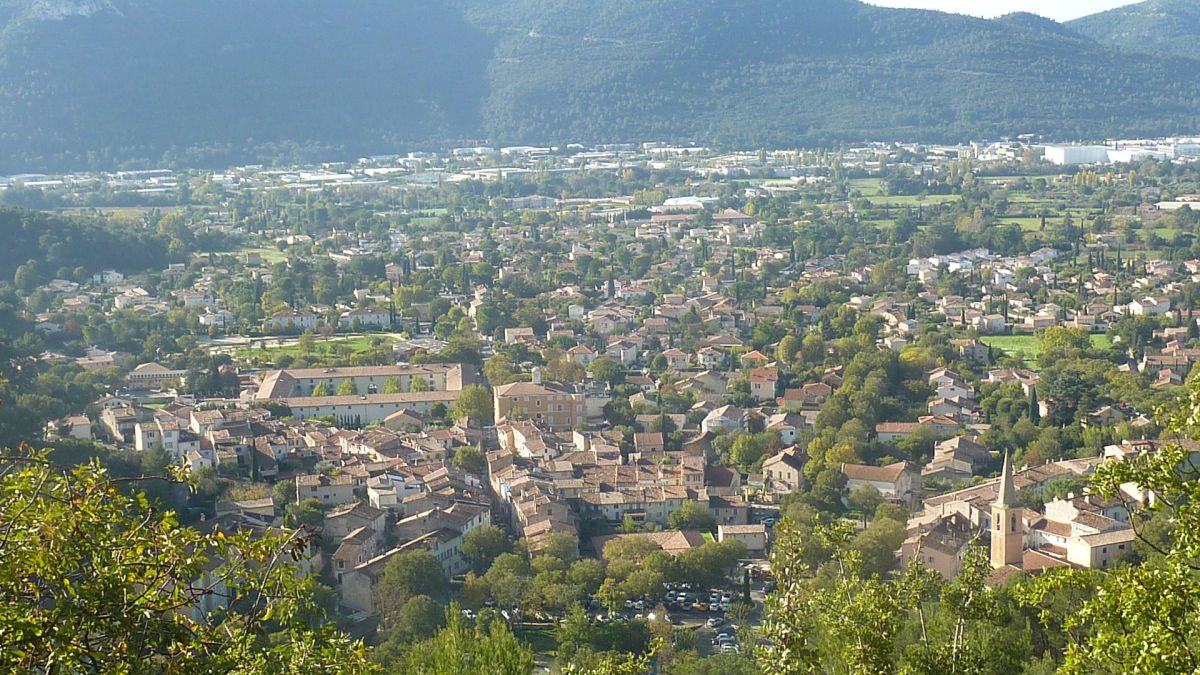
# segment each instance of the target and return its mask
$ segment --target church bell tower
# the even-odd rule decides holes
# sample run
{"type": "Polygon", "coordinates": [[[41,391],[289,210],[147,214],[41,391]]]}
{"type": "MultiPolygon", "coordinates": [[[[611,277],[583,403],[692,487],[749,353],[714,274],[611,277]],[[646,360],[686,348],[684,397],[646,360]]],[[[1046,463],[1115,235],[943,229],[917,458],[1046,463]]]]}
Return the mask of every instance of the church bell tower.
{"type": "Polygon", "coordinates": [[[1024,547],[1023,536],[1022,510],[1017,502],[1010,459],[1006,452],[997,498],[992,507],[992,529],[990,535],[990,554],[992,567],[997,569],[1009,565],[1019,565],[1022,560],[1024,547]]]}

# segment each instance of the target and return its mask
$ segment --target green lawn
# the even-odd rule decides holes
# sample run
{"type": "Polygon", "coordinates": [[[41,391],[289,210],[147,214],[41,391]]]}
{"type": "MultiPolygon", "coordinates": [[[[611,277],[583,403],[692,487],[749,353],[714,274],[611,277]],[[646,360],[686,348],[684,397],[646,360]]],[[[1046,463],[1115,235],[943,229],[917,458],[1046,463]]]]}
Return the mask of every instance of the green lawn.
{"type": "MultiPolygon", "coordinates": [[[[1040,231],[1041,221],[1040,217],[1002,217],[997,219],[998,224],[1015,224],[1021,227],[1025,231],[1040,231]]],[[[1060,217],[1047,217],[1047,227],[1060,223],[1063,219],[1060,217]]]]}
{"type": "Polygon", "coordinates": [[[557,652],[558,647],[555,628],[548,626],[539,626],[519,625],[515,627],[514,634],[533,649],[535,655],[543,658],[554,657],[557,652]]]}
{"type": "MultiPolygon", "coordinates": [[[[1028,364],[1033,365],[1041,351],[1041,340],[1039,336],[1033,335],[1012,335],[1010,336],[988,336],[981,338],[982,342],[993,348],[1014,356],[1019,356],[1028,364]]],[[[1111,346],[1111,340],[1106,334],[1091,335],[1091,342],[1094,347],[1103,349],[1111,346]]]]}
{"type": "Polygon", "coordinates": [[[930,195],[926,196],[914,195],[906,195],[884,196],[877,196],[865,197],[871,202],[873,206],[901,206],[934,205],[957,201],[961,199],[958,195],[930,195]]]}
{"type": "Polygon", "coordinates": [[[288,258],[287,254],[275,248],[259,247],[242,249],[241,254],[255,253],[259,254],[264,264],[270,265],[281,262],[286,262],[288,258]]]}
{"type": "MultiPolygon", "coordinates": [[[[350,356],[370,351],[380,346],[390,346],[398,337],[389,333],[341,338],[334,337],[328,340],[317,338],[315,346],[310,356],[310,360],[320,360],[331,357],[350,356]]],[[[235,353],[235,358],[245,361],[265,363],[272,363],[282,356],[286,355],[295,358],[302,355],[300,344],[290,344],[285,346],[272,346],[238,349],[235,353]]]]}
{"type": "Polygon", "coordinates": [[[854,179],[850,181],[848,187],[851,192],[857,191],[864,197],[872,197],[881,195],[883,191],[883,185],[882,180],[871,178],[865,179],[854,179]]]}

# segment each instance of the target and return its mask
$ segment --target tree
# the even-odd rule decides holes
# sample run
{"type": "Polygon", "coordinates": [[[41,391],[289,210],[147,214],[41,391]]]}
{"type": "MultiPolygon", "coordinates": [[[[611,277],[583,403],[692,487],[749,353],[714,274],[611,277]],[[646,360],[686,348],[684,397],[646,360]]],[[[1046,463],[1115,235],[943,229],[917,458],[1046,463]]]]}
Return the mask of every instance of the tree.
{"type": "Polygon", "coordinates": [[[680,577],[705,586],[719,586],[725,582],[730,571],[735,568],[738,560],[747,557],[747,551],[745,545],[733,539],[720,542],[707,542],[698,547],[684,551],[679,556],[680,577]]]}
{"type": "Polygon", "coordinates": [[[412,597],[422,595],[436,597],[440,596],[446,591],[447,583],[441,566],[428,551],[419,550],[395,554],[386,564],[376,586],[376,592],[378,596],[380,613],[385,622],[399,615],[402,609],[412,597]]]}
{"type": "Polygon", "coordinates": [[[518,369],[509,357],[504,354],[496,354],[487,360],[484,364],[483,369],[483,373],[489,384],[494,387],[510,383],[516,381],[517,377],[518,369]]]}
{"type": "Polygon", "coordinates": [[[804,337],[802,342],[801,353],[804,362],[811,365],[817,365],[823,362],[826,354],[826,349],[824,340],[817,334],[810,333],[804,337]]]}
{"type": "Polygon", "coordinates": [[[775,351],[775,356],[776,360],[783,364],[791,364],[797,355],[801,351],[802,345],[801,340],[794,335],[789,334],[781,339],[775,351]]]}
{"type": "Polygon", "coordinates": [[[382,393],[387,394],[395,394],[404,393],[401,381],[396,377],[388,377],[384,384],[382,393]]]}
{"type": "Polygon", "coordinates": [[[493,415],[493,399],[489,391],[483,385],[473,384],[464,388],[456,398],[451,413],[455,420],[472,420],[485,425],[491,423],[493,415]]]}
{"type": "Polygon", "coordinates": [[[486,458],[480,450],[472,446],[461,446],[456,450],[453,461],[454,465],[463,470],[481,477],[486,476],[488,472],[486,458]]]}
{"type": "Polygon", "coordinates": [[[411,378],[410,383],[409,391],[414,393],[425,392],[429,391],[430,389],[429,383],[422,377],[415,376],[411,378]]]}
{"type": "Polygon", "coordinates": [[[405,644],[433,637],[439,628],[445,625],[445,608],[427,595],[417,595],[408,600],[397,614],[389,620],[385,628],[385,641],[405,644]]]}
{"type": "Polygon", "coordinates": [[[547,363],[542,372],[547,381],[571,384],[582,382],[586,374],[584,367],[576,361],[565,357],[560,357],[547,363]]]}
{"type": "Polygon", "coordinates": [[[532,571],[529,563],[524,556],[513,553],[503,553],[497,556],[483,578],[491,592],[492,597],[503,607],[515,607],[519,606],[530,584],[532,571]]]}
{"type": "Polygon", "coordinates": [[[675,511],[670,514],[668,518],[670,526],[675,529],[692,529],[712,532],[716,525],[716,520],[707,507],[694,500],[687,500],[675,511]]]}
{"type": "Polygon", "coordinates": [[[337,396],[353,396],[359,393],[356,385],[353,379],[347,378],[340,384],[337,390],[337,396]]]}
{"type": "Polygon", "coordinates": [[[885,518],[873,522],[852,541],[852,547],[860,556],[862,575],[883,577],[897,567],[896,553],[905,537],[905,528],[903,523],[885,518]]]}
{"type": "Polygon", "coordinates": [[[360,647],[334,631],[322,627],[312,579],[301,578],[286,561],[304,555],[309,543],[302,530],[254,537],[249,533],[200,532],[180,525],[173,513],[152,509],[141,495],[125,493],[95,461],[66,470],[51,463],[46,455],[22,450],[4,454],[6,470],[0,478],[0,569],[0,670],[11,672],[58,670],[65,672],[209,672],[274,673],[283,668],[297,672],[374,672],[360,647]],[[202,598],[219,598],[218,582],[224,586],[230,606],[219,621],[193,618],[202,598]]]}
{"type": "Polygon", "coordinates": [[[502,621],[479,622],[473,628],[467,624],[457,605],[452,605],[446,612],[446,625],[430,640],[415,645],[396,661],[386,664],[391,672],[419,675],[530,675],[535,668],[533,652],[515,637],[502,621]]]}
{"type": "Polygon", "coordinates": [[[778,539],[772,558],[773,573],[779,584],[778,590],[767,598],[762,634],[768,641],[760,653],[760,666],[766,671],[786,675],[817,672],[877,673],[893,671],[894,639],[899,630],[900,604],[894,587],[878,579],[863,579],[858,576],[859,557],[847,547],[852,533],[844,523],[820,528],[815,532],[822,546],[834,552],[834,574],[824,585],[816,583],[808,566],[799,556],[801,544],[792,523],[786,518],[778,527],[778,539]]]}
{"type": "Polygon", "coordinates": [[[496,557],[511,550],[511,545],[505,532],[495,525],[482,525],[471,530],[463,539],[461,550],[462,554],[474,563],[477,570],[482,571],[487,569],[496,557]]]}
{"type": "Polygon", "coordinates": [[[624,382],[625,378],[625,370],[623,366],[615,360],[606,356],[601,356],[593,361],[587,368],[588,373],[595,379],[600,381],[605,382],[614,387],[624,382]]]}
{"type": "Polygon", "coordinates": [[[330,388],[326,382],[320,382],[312,389],[312,397],[326,397],[331,395],[330,388]]]}
{"type": "MultiPolygon", "coordinates": [[[[1056,624],[1075,638],[1067,644],[1062,673],[1122,672],[1176,672],[1200,670],[1200,586],[1196,583],[1200,554],[1200,470],[1191,458],[1191,452],[1176,444],[1171,444],[1120,462],[1106,462],[1097,469],[1091,484],[1093,493],[1104,499],[1125,499],[1122,485],[1134,485],[1157,498],[1130,519],[1139,542],[1154,553],[1149,561],[1137,566],[1119,566],[1100,575],[1080,570],[1051,570],[1020,590],[1022,601],[1039,610],[1043,623],[1056,624]],[[1152,525],[1166,516],[1173,526],[1168,536],[1151,536],[1152,525]],[[1081,602],[1066,604],[1054,601],[1061,596],[1084,598],[1081,602]]],[[[1192,382],[1181,407],[1168,417],[1165,425],[1175,438],[1200,439],[1200,383],[1192,382]]]]}
{"type": "Polygon", "coordinates": [[[868,518],[875,513],[879,505],[883,503],[883,498],[879,491],[874,486],[864,483],[850,492],[849,499],[850,503],[856,507],[862,515],[862,520],[865,525],[868,518]]]}
{"type": "Polygon", "coordinates": [[[316,344],[315,335],[310,331],[306,331],[298,338],[298,346],[302,355],[311,355],[315,350],[316,344]]]}

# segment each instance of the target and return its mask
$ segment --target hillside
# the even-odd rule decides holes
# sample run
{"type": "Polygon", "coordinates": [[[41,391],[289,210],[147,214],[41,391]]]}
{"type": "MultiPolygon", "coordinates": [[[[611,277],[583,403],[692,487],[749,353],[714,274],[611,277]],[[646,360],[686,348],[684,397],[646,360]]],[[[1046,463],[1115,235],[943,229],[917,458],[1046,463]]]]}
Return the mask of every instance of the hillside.
{"type": "Polygon", "coordinates": [[[1192,0],[1150,0],[1141,3],[1085,17],[1068,23],[1070,28],[1101,43],[1136,52],[1151,54],[1165,54],[1200,59],[1200,4],[1192,0]]]}
{"type": "Polygon", "coordinates": [[[312,153],[342,148],[376,148],[400,141],[458,137],[478,131],[480,92],[486,89],[485,68],[491,50],[480,32],[464,24],[459,13],[438,2],[365,0],[8,0],[10,20],[0,35],[0,153],[50,165],[83,163],[109,167],[131,158],[218,162],[293,154],[296,143],[312,153]],[[254,149],[248,157],[240,151],[244,145],[254,149]]]}
{"type": "Polygon", "coordinates": [[[686,137],[751,146],[833,142],[869,138],[955,139],[1032,132],[1071,137],[1125,133],[1154,133],[1200,126],[1190,106],[1200,98],[1196,63],[1124,54],[1071,34],[1053,22],[1031,21],[1018,15],[992,21],[925,11],[884,9],[846,0],[662,0],[634,3],[624,0],[514,0],[506,13],[482,9],[498,32],[500,48],[492,67],[493,90],[484,108],[489,135],[519,139],[686,137]]]}
{"type": "Polygon", "coordinates": [[[761,146],[829,143],[874,138],[953,140],[1033,132],[1069,137],[1167,133],[1200,129],[1200,64],[1187,60],[1125,53],[1075,34],[1057,24],[1020,15],[989,21],[932,12],[878,8],[847,0],[238,0],[0,0],[0,173],[43,168],[107,167],[165,162],[212,166],[234,161],[311,158],[398,150],[429,142],[453,142],[485,137],[496,143],[665,139],[761,146]]]}

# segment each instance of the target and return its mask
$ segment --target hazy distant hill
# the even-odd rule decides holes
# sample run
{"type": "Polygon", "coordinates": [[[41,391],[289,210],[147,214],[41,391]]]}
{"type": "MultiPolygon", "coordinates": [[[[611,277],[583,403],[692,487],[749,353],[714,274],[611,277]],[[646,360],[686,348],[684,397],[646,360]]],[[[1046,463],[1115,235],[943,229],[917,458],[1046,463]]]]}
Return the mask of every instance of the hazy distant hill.
{"type": "Polygon", "coordinates": [[[197,160],[237,156],[239,145],[252,144],[258,153],[287,152],[292,141],[314,147],[380,147],[395,141],[458,137],[479,131],[481,92],[486,91],[486,67],[492,50],[483,33],[463,23],[461,13],[438,2],[375,0],[0,0],[9,7],[10,20],[0,37],[0,155],[18,154],[55,163],[92,159],[101,166],[125,158],[161,158],[171,147],[197,160]]]}
{"type": "Polygon", "coordinates": [[[1085,17],[1069,23],[1071,28],[1102,43],[1133,51],[1154,54],[1168,54],[1200,59],[1200,3],[1195,0],[1150,0],[1141,3],[1085,17]]]}
{"type": "Polygon", "coordinates": [[[1090,40],[1056,23],[1021,14],[990,21],[930,12],[876,8],[851,0],[0,0],[0,171],[45,167],[113,166],[125,161],[214,163],[285,156],[309,157],[403,149],[414,143],[486,137],[497,143],[668,139],[757,146],[812,144],[879,138],[947,140],[1030,132],[1076,137],[1200,130],[1200,63],[1184,59],[1132,54],[1090,40]]]}

